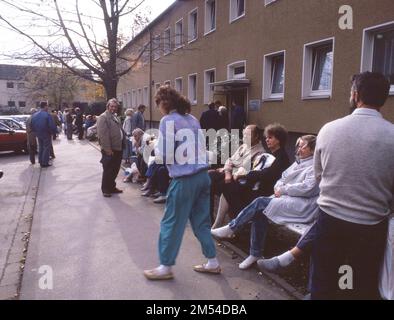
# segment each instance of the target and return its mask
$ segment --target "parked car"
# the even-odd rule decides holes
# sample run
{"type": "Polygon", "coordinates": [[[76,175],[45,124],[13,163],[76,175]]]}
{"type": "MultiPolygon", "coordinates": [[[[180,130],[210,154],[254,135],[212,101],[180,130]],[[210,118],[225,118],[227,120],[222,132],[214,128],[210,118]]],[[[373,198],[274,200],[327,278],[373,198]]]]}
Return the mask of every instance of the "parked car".
{"type": "Polygon", "coordinates": [[[31,116],[29,115],[10,115],[9,117],[15,120],[21,124],[22,124],[22,126],[26,127],[26,123],[28,119],[31,116]]]}
{"type": "Polygon", "coordinates": [[[15,130],[9,127],[2,123],[0,123],[0,151],[11,151],[28,153],[27,144],[27,134],[25,130],[15,130]]]}
{"type": "Polygon", "coordinates": [[[19,122],[13,119],[12,117],[8,116],[0,116],[0,123],[1,123],[12,129],[17,130],[26,130],[26,125],[19,122]]]}

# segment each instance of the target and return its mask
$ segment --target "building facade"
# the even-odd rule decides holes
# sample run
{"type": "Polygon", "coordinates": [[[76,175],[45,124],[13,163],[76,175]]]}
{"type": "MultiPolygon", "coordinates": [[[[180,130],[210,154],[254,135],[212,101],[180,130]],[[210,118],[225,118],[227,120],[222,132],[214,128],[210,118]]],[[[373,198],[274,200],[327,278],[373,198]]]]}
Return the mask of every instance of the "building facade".
{"type": "Polygon", "coordinates": [[[96,89],[96,85],[89,81],[75,76],[69,71],[59,68],[11,65],[0,64],[0,111],[5,111],[19,113],[28,113],[32,107],[37,107],[40,101],[44,100],[48,100],[50,105],[54,110],[66,105],[70,106],[74,105],[85,106],[95,101],[96,89]]]}
{"type": "Polygon", "coordinates": [[[394,123],[394,1],[389,0],[246,0],[178,0],[122,49],[122,53],[125,58],[118,62],[120,67],[134,63],[133,71],[121,78],[118,87],[118,97],[125,107],[135,107],[142,102],[150,107],[147,118],[158,122],[162,116],[154,105],[153,95],[160,84],[170,84],[190,99],[193,106],[192,112],[197,118],[207,109],[207,102],[218,99],[231,110],[232,102],[244,106],[249,123],[254,123],[263,127],[270,123],[278,122],[286,126],[288,130],[296,136],[303,133],[317,133],[324,124],[349,113],[350,78],[353,74],[368,70],[383,72],[391,81],[391,93],[383,112],[384,117],[394,123]]]}

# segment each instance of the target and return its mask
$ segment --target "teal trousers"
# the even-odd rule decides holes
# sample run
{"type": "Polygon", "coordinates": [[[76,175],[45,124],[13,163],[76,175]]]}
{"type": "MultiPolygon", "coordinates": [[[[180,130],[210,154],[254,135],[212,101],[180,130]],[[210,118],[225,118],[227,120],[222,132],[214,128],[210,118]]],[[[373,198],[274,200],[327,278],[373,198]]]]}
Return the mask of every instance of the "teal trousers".
{"type": "Polygon", "coordinates": [[[207,170],[194,175],[173,179],[168,189],[166,206],[164,216],[161,223],[159,242],[159,255],[161,264],[167,266],[175,265],[175,261],[179,251],[188,219],[190,221],[194,234],[200,242],[204,256],[209,259],[216,257],[216,251],[215,244],[210,232],[211,225],[210,216],[210,179],[207,170]]]}

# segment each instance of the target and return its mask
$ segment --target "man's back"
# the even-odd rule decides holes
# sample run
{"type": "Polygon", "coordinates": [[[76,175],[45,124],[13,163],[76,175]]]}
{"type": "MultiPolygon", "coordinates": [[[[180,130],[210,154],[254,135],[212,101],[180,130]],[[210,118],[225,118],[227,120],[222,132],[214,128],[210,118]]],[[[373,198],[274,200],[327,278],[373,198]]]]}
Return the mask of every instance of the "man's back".
{"type": "Polygon", "coordinates": [[[383,119],[379,112],[372,109],[362,108],[357,110],[351,115],[332,122],[323,127],[318,137],[315,160],[315,173],[322,178],[320,185],[321,192],[318,202],[323,211],[330,215],[343,220],[359,224],[372,225],[379,222],[390,213],[390,205],[393,201],[394,177],[394,125],[383,119]]]}
{"type": "Polygon", "coordinates": [[[43,136],[49,135],[55,132],[56,132],[56,127],[52,118],[46,111],[42,110],[39,110],[41,111],[35,113],[32,117],[31,123],[32,125],[32,129],[36,134],[38,137],[43,136]]]}

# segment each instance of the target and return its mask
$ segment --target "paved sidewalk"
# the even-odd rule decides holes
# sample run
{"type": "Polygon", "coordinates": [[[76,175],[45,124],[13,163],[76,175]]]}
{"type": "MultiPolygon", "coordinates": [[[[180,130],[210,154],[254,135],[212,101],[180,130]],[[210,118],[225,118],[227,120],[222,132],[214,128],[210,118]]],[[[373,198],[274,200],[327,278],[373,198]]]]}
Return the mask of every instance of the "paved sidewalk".
{"type": "Polygon", "coordinates": [[[21,290],[21,299],[162,299],[292,299],[287,293],[263,276],[258,275],[256,270],[242,271],[237,268],[238,258],[234,257],[231,251],[218,247],[218,257],[222,264],[223,274],[218,276],[199,274],[192,270],[192,266],[204,262],[199,243],[195,238],[190,227],[186,230],[177,264],[174,269],[175,279],[171,281],[159,282],[150,282],[143,277],[142,270],[158,265],[157,241],[164,206],[153,204],[152,200],[140,196],[139,185],[122,184],[122,174],[120,172],[118,186],[126,190],[123,194],[104,199],[101,193],[100,186],[102,170],[99,162],[100,154],[89,142],[75,140],[70,142],[63,138],[55,147],[56,159],[53,167],[42,170],[27,259],[21,290]],[[53,289],[47,289],[52,284],[47,281],[53,271],[53,289]]]}
{"type": "Polygon", "coordinates": [[[40,169],[36,167],[31,166],[27,156],[10,153],[0,153],[0,169],[4,171],[4,176],[0,181],[0,300],[16,298],[20,282],[21,273],[25,254],[25,249],[28,240],[31,222],[31,217],[33,210],[40,169]]]}

